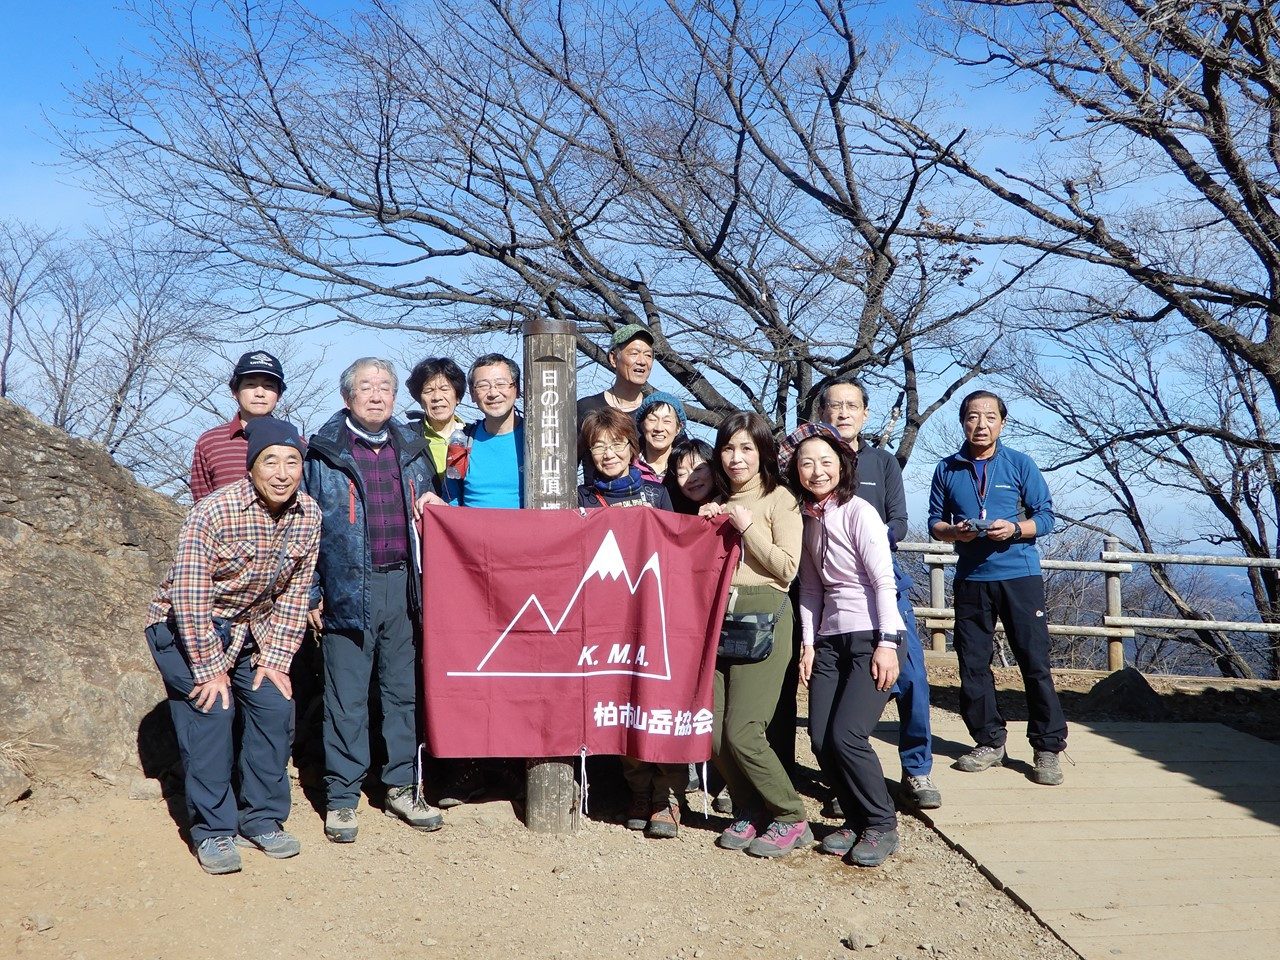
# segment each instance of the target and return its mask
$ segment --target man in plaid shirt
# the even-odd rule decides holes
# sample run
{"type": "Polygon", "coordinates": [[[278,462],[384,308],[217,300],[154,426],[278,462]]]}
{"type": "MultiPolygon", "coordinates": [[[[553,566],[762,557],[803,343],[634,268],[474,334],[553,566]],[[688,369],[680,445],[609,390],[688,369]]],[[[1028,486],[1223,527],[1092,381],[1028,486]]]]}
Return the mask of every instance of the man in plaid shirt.
{"type": "Polygon", "coordinates": [[[166,686],[183,762],[192,843],[202,868],[213,875],[241,870],[237,845],[256,847],[275,859],[298,854],[299,841],[281,829],[291,807],[287,769],[292,711],[289,668],[306,629],[310,589],[319,547],[321,518],[316,502],[300,490],[304,447],[296,429],[286,422],[263,416],[246,424],[248,476],[211,494],[193,507],[182,529],[174,561],[148,612],[147,641],[166,686]],[[232,789],[232,766],[238,756],[239,798],[232,789]],[[239,709],[243,722],[232,723],[239,709]]]}

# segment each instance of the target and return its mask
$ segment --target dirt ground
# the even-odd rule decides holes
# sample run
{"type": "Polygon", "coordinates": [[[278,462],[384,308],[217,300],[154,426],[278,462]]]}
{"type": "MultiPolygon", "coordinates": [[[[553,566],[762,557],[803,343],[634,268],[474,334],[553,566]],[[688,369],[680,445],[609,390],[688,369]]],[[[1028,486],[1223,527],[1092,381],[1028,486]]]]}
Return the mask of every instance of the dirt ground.
{"type": "MultiPolygon", "coordinates": [[[[397,953],[426,958],[739,958],[827,960],[856,951],[883,958],[973,957],[988,960],[1063,960],[1076,956],[925,825],[909,815],[902,817],[903,850],[880,869],[857,869],[807,850],[773,862],[715,849],[712,842],[727,818],[689,813],[677,840],[648,841],[621,826],[620,797],[605,784],[593,784],[591,813],[575,835],[542,837],[525,830],[509,801],[456,807],[439,833],[418,834],[361,803],[359,842],[340,846],[324,841],[320,816],[296,784],[290,828],[303,840],[302,856],[280,862],[246,850],[242,874],[214,878],[201,873],[179,835],[180,798],[161,799],[153,781],[111,783],[99,780],[39,785],[30,798],[0,810],[0,957],[119,960],[194,956],[214,960],[248,957],[360,958],[397,953]]],[[[1180,719],[1225,721],[1253,733],[1275,731],[1280,695],[1274,683],[1244,687],[1172,679],[1153,684],[1180,719]]],[[[1064,675],[1059,683],[1069,718],[1088,719],[1080,701],[1099,675],[1064,675]]],[[[930,663],[937,710],[955,707],[954,667],[930,663]]],[[[838,823],[821,819],[819,797],[808,797],[819,837],[838,823]]],[[[797,750],[802,768],[816,767],[802,733],[797,750]]],[[[1008,673],[1009,714],[1017,716],[1014,674],[1008,673]]],[[[688,804],[700,812],[704,795],[692,792],[688,804]]]]}

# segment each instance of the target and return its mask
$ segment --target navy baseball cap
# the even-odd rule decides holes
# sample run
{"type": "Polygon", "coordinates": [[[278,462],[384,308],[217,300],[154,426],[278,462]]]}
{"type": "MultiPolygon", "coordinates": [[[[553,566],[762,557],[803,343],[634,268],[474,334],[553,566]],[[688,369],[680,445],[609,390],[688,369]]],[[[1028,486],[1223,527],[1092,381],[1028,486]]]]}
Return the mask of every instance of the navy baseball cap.
{"type": "Polygon", "coordinates": [[[273,377],[279,382],[279,390],[282,395],[286,388],[281,362],[273,355],[264,351],[254,351],[243,354],[235,365],[230,381],[232,389],[236,388],[242,376],[250,374],[265,374],[273,377]]]}

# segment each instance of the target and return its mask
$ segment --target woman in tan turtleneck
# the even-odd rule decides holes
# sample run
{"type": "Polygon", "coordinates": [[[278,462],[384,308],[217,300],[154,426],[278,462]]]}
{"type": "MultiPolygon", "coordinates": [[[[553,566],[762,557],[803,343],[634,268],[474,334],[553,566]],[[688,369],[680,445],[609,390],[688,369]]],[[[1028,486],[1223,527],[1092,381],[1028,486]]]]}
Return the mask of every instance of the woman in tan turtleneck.
{"type": "Polygon", "coordinates": [[[798,569],[802,540],[802,518],[796,498],[779,481],[776,445],[768,422],[758,414],[736,413],[725,420],[718,431],[712,465],[720,495],[719,502],[703,505],[701,516],[725,515],[742,537],[742,558],[733,579],[732,612],[776,612],[773,651],[761,662],[718,660],[714,684],[713,760],[728,785],[734,805],[734,820],[717,841],[719,846],[763,857],[783,856],[813,839],[803,803],[783,766],[766,739],[766,729],[774,713],[792,649],[792,615],[786,593],[798,569]]]}

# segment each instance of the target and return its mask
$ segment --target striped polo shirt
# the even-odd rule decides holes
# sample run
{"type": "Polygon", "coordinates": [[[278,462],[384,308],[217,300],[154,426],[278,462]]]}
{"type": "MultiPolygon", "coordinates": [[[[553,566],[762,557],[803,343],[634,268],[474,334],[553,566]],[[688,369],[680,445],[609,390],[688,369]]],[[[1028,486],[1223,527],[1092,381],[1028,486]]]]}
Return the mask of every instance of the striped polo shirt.
{"type": "Polygon", "coordinates": [[[244,478],[248,473],[246,466],[248,445],[243,426],[238,414],[229,422],[212,428],[201,435],[195,445],[191,471],[190,486],[193,502],[197,503],[216,490],[244,478]]]}

